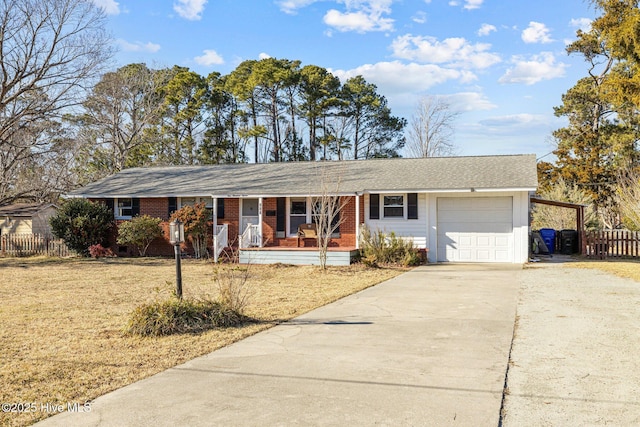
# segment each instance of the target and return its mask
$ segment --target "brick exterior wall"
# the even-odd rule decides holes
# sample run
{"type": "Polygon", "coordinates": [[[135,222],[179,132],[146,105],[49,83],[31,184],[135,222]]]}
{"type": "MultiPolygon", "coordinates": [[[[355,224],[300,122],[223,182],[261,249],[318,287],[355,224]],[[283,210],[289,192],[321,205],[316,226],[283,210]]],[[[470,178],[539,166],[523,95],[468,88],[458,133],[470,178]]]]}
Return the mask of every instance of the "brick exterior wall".
{"type": "MultiPolygon", "coordinates": [[[[165,237],[154,240],[146,251],[148,256],[173,256],[174,250],[168,239],[169,231],[169,203],[168,198],[141,198],[140,203],[140,214],[163,219],[161,225],[165,237]]],[[[356,228],[355,197],[348,195],[346,203],[341,213],[342,217],[342,222],[340,226],[340,237],[331,239],[330,247],[356,247],[356,228]]],[[[263,198],[263,241],[265,246],[280,246],[297,247],[297,237],[276,238],[276,228],[277,216],[266,216],[266,211],[276,211],[277,203],[277,198],[263,198]]],[[[224,200],[224,218],[218,218],[218,224],[228,224],[228,233],[230,246],[237,247],[240,230],[240,200],[236,198],[229,198],[224,200]]],[[[138,253],[134,248],[118,245],[116,241],[117,236],[117,226],[109,237],[109,244],[114,253],[120,256],[134,256],[138,253]]],[[[364,223],[364,197],[360,195],[360,210],[359,217],[360,223],[364,223]]],[[[192,245],[188,242],[182,246],[182,251],[188,254],[193,254],[192,245]]],[[[316,246],[315,239],[307,239],[300,246],[316,246]]],[[[208,246],[213,247],[213,237],[210,231],[208,238],[208,246]]],[[[120,225],[126,220],[116,220],[116,226],[120,225]]]]}

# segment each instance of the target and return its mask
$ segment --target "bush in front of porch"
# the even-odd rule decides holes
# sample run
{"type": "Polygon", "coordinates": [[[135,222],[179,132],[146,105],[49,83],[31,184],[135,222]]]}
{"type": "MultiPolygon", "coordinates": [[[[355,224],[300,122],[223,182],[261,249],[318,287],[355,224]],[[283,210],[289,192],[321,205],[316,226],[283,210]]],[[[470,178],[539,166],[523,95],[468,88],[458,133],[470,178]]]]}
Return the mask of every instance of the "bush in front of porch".
{"type": "Polygon", "coordinates": [[[414,247],[412,241],[398,237],[394,232],[386,233],[380,229],[373,231],[367,227],[363,227],[361,234],[361,260],[366,266],[376,267],[380,265],[388,265],[415,266],[422,263],[422,259],[417,248],[414,247]]]}

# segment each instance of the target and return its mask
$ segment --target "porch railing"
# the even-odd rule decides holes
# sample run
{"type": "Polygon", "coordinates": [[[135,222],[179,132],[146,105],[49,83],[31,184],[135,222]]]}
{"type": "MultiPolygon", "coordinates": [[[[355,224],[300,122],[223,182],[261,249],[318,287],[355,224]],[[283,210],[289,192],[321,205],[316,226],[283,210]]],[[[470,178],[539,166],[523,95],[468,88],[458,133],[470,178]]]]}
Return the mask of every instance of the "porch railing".
{"type": "Polygon", "coordinates": [[[214,241],[215,248],[214,249],[217,258],[220,254],[228,245],[228,224],[223,224],[221,225],[217,225],[215,232],[216,233],[214,241]]]}
{"type": "Polygon", "coordinates": [[[240,249],[252,247],[259,247],[261,243],[260,226],[249,223],[244,231],[240,237],[239,241],[239,245],[240,249]]]}

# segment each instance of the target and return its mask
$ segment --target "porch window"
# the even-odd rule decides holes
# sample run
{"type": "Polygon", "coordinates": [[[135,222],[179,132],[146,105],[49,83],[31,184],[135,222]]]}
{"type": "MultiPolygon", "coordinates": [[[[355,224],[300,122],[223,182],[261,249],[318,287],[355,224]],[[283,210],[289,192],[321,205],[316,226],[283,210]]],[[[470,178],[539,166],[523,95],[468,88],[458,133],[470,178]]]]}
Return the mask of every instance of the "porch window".
{"type": "Polygon", "coordinates": [[[404,218],[404,195],[385,195],[383,198],[383,212],[384,218],[404,218]]]}
{"type": "Polygon", "coordinates": [[[198,200],[194,197],[181,197],[180,200],[180,205],[181,207],[190,206],[194,206],[197,201],[198,200]]]}
{"type": "Polygon", "coordinates": [[[292,235],[296,234],[298,230],[298,226],[307,222],[307,203],[305,198],[290,198],[290,215],[289,219],[290,229],[289,233],[292,235]]]}
{"type": "Polygon", "coordinates": [[[205,208],[208,214],[208,220],[211,221],[213,220],[213,198],[211,197],[202,197],[198,199],[200,203],[204,202],[205,204],[205,208]]]}
{"type": "MultiPolygon", "coordinates": [[[[322,209],[322,201],[317,199],[313,201],[312,214],[312,222],[318,225],[320,221],[320,217],[322,209]]],[[[333,215],[332,224],[335,228],[333,232],[331,237],[336,238],[340,238],[340,225],[339,225],[341,213],[340,210],[333,215]]],[[[341,202],[337,201],[335,207],[338,208],[340,203],[341,202]]]]}

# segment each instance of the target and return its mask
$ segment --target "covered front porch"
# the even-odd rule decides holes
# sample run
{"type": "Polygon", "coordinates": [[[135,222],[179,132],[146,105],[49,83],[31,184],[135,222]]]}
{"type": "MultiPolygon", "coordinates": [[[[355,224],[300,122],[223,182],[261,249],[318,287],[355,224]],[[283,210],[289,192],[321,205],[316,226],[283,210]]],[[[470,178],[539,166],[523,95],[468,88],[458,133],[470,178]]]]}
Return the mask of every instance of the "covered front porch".
{"type": "MultiPolygon", "coordinates": [[[[317,246],[316,238],[299,238],[299,226],[315,225],[318,221],[317,204],[318,196],[244,196],[213,196],[213,239],[212,246],[214,262],[231,250],[239,258],[239,262],[260,264],[277,263],[314,265],[320,263],[320,252],[317,246]]],[[[357,236],[359,232],[359,226],[363,221],[362,196],[354,194],[339,194],[340,203],[338,227],[333,229],[327,255],[327,265],[349,265],[358,253],[357,236]]]]}

